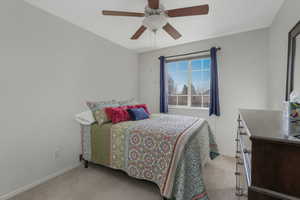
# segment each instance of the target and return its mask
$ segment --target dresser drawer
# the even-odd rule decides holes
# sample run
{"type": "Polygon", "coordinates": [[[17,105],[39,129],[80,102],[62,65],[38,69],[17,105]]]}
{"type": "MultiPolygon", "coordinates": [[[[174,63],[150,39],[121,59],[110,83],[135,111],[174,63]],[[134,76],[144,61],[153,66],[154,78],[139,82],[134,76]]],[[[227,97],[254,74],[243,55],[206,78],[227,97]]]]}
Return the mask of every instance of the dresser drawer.
{"type": "Polygon", "coordinates": [[[248,187],[251,186],[251,145],[250,148],[248,148],[245,147],[245,143],[248,143],[250,141],[249,138],[249,137],[239,135],[239,143],[240,147],[239,148],[241,153],[240,154],[240,159],[243,164],[244,171],[243,172],[245,177],[245,181],[246,181],[248,187]]]}
{"type": "Polygon", "coordinates": [[[248,135],[244,135],[242,131],[241,133],[237,134],[239,135],[240,142],[242,143],[243,149],[242,148],[243,152],[250,154],[251,154],[252,147],[252,143],[249,136],[248,135]]]}

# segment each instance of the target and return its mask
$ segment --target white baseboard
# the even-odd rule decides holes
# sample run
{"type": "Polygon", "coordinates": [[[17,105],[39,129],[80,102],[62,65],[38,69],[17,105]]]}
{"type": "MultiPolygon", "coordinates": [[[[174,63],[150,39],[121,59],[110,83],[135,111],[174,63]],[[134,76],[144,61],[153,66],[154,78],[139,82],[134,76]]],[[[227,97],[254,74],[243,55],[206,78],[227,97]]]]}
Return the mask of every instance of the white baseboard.
{"type": "Polygon", "coordinates": [[[7,200],[19,194],[29,190],[43,183],[47,182],[47,181],[65,173],[81,165],[79,163],[75,165],[64,169],[57,172],[53,174],[47,176],[30,184],[24,186],[6,194],[0,196],[0,200],[7,200]]]}

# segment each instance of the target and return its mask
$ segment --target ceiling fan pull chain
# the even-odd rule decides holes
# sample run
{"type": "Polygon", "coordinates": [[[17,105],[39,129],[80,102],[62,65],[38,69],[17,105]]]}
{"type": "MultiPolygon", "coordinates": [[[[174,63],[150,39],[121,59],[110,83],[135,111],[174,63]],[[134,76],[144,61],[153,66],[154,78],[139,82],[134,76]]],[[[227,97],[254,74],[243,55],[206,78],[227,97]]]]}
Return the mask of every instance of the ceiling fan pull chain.
{"type": "Polygon", "coordinates": [[[156,48],[157,46],[157,30],[152,32],[154,33],[154,43],[153,48],[156,48]]]}

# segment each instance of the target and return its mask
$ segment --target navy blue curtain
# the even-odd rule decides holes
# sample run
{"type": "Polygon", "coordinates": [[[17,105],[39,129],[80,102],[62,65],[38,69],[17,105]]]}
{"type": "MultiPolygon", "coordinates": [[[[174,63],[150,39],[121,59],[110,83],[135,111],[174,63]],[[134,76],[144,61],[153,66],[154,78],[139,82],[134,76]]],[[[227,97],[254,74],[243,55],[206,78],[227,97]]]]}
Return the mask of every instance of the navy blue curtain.
{"type": "Polygon", "coordinates": [[[220,109],[219,96],[218,77],[217,57],[217,49],[218,48],[214,47],[210,49],[211,61],[211,74],[210,93],[210,104],[209,113],[210,117],[212,115],[220,116],[220,109]]]}
{"type": "Polygon", "coordinates": [[[160,62],[160,112],[163,113],[168,113],[168,99],[167,92],[168,88],[166,80],[167,77],[166,76],[165,59],[164,55],[159,58],[160,62]]]}

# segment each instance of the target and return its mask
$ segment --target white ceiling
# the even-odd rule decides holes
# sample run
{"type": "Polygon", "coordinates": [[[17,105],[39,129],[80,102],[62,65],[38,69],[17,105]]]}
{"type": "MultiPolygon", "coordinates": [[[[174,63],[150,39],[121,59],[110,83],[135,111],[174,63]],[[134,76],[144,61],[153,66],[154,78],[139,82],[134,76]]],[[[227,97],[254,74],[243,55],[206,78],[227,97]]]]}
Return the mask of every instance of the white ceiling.
{"type": "Polygon", "coordinates": [[[161,2],[167,9],[171,9],[206,4],[210,4],[210,13],[206,16],[197,16],[173,18],[169,18],[169,22],[184,36],[180,39],[175,41],[163,31],[158,31],[156,38],[150,31],[146,31],[139,40],[135,41],[129,39],[141,25],[143,18],[106,16],[102,16],[101,9],[143,12],[146,4],[148,0],[24,0],[34,5],[66,20],[122,46],[140,52],[206,39],[241,32],[262,28],[270,26],[276,14],[285,0],[161,0],[161,2]]]}

